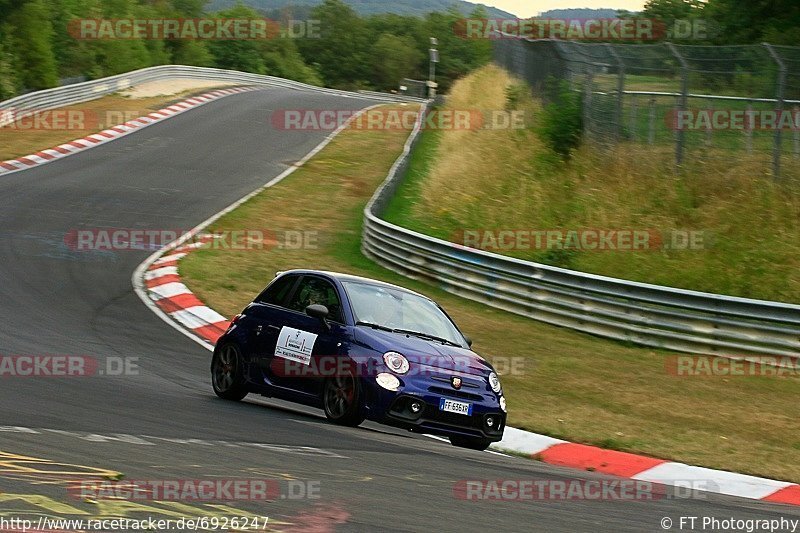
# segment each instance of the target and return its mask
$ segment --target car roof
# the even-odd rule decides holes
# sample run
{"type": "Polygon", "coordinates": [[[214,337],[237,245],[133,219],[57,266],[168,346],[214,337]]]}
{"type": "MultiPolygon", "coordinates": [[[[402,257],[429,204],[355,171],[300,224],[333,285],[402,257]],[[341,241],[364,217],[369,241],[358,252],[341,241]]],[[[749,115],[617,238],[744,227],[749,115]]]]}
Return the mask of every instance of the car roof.
{"type": "Polygon", "coordinates": [[[277,275],[290,274],[316,274],[325,275],[336,279],[342,282],[359,282],[393,289],[416,295],[426,299],[431,300],[431,298],[401,286],[396,285],[370,278],[332,271],[305,269],[294,269],[285,271],[278,272],[277,275]]]}

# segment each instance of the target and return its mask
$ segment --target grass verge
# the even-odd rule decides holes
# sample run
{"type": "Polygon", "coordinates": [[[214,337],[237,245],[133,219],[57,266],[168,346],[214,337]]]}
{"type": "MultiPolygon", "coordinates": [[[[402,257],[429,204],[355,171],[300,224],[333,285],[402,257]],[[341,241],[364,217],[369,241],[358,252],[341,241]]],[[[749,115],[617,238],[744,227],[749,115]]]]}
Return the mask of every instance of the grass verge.
{"type": "MultiPolygon", "coordinates": [[[[621,344],[546,325],[454,296],[428,285],[407,279],[374,264],[359,252],[363,207],[402,149],[407,131],[344,131],[318,155],[284,181],[258,195],[215,223],[211,231],[262,229],[316,232],[317,244],[301,250],[282,248],[247,251],[202,249],[192,253],[179,264],[184,282],[209,306],[229,316],[238,312],[281,270],[291,268],[323,268],[367,276],[406,286],[432,297],[442,304],[465,332],[475,340],[474,349],[496,362],[517,358],[516,370],[501,375],[509,403],[509,423],[513,426],[570,440],[712,467],[800,482],[800,444],[793,410],[799,385],[796,378],[678,378],[665,371],[665,353],[621,344]]],[[[425,159],[426,145],[414,157],[425,159]]]]}
{"type": "Polygon", "coordinates": [[[115,94],[94,100],[39,113],[34,116],[24,118],[14,123],[0,128],[0,161],[27,155],[81,138],[158,110],[194,95],[209,92],[214,88],[206,88],[201,90],[195,89],[187,90],[177,94],[144,98],[132,98],[115,94]]]}
{"type": "MultiPolygon", "coordinates": [[[[505,249],[483,239],[484,249],[551,265],[632,280],[731,295],[800,303],[800,180],[774,181],[763,173],[769,166],[769,152],[750,154],[689,142],[702,155],[688,157],[683,174],[674,174],[672,140],[651,146],[625,142],[607,152],[586,146],[579,148],[567,164],[556,157],[537,135],[540,105],[526,90],[519,104],[532,119],[528,129],[423,132],[424,159],[415,159],[409,179],[390,206],[387,219],[397,224],[448,240],[458,240],[465,230],[477,231],[479,236],[496,236],[500,230],[635,230],[650,234],[652,246],[642,250],[620,251],[583,251],[569,246],[524,244],[505,249]],[[695,247],[680,248],[690,231],[696,236],[695,247]],[[669,247],[660,247],[659,238],[669,247]]],[[[452,109],[503,109],[507,104],[507,88],[519,84],[497,66],[488,66],[455,83],[446,106],[452,109]]]]}

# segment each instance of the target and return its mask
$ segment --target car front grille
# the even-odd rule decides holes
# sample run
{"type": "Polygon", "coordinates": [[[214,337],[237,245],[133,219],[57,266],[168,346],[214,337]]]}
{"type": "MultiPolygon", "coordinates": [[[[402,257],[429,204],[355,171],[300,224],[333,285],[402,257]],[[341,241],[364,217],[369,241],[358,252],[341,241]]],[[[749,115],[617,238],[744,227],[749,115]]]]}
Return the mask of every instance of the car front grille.
{"type": "Polygon", "coordinates": [[[441,395],[450,396],[462,399],[476,401],[482,401],[483,397],[478,394],[469,393],[461,390],[450,389],[434,386],[432,386],[428,388],[429,393],[430,392],[441,395]]]}

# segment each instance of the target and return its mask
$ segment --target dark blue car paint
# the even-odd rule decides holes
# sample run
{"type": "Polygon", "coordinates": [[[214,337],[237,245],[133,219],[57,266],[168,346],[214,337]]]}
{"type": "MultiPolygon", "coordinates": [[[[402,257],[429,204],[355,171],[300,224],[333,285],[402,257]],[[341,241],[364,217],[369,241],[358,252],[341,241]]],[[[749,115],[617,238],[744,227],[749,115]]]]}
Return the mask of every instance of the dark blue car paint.
{"type": "Polygon", "coordinates": [[[321,408],[323,378],[296,377],[288,378],[271,372],[268,362],[273,356],[279,331],[283,325],[318,334],[312,357],[329,356],[348,358],[358,367],[364,402],[364,414],[367,419],[398,427],[446,436],[459,435],[484,438],[494,441],[501,439],[506,417],[499,404],[501,395],[493,392],[488,382],[488,374],[493,370],[490,364],[466,347],[451,346],[409,335],[385,331],[355,324],[355,318],[340,278],[349,276],[310,270],[294,270],[281,275],[311,275],[324,278],[335,286],[342,304],[344,324],[328,321],[329,329],[322,322],[303,313],[264,303],[253,302],[242,311],[241,316],[218,340],[216,347],[232,342],[239,346],[245,363],[244,372],[247,388],[250,392],[321,408]],[[380,372],[390,372],[383,360],[383,354],[389,351],[399,352],[408,359],[412,370],[406,375],[395,374],[402,384],[398,392],[390,391],[378,386],[373,376],[380,372]],[[402,398],[420,399],[426,403],[423,419],[413,421],[392,414],[392,406],[402,398]],[[473,403],[473,416],[437,413],[441,397],[473,403]],[[497,431],[489,432],[479,422],[487,415],[499,417],[502,421],[497,431]],[[448,383],[451,376],[462,377],[464,385],[458,392],[448,383]],[[464,394],[472,395],[466,400],[464,394]]]}

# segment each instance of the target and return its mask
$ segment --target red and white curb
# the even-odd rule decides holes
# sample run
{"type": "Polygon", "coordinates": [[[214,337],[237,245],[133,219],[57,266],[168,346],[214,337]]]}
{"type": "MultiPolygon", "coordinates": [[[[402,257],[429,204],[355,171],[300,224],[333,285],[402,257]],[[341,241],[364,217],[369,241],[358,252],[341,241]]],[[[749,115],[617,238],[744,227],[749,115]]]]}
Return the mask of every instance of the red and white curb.
{"type": "MultiPolygon", "coordinates": [[[[701,467],[570,442],[514,428],[507,427],[502,441],[491,446],[494,450],[522,453],[545,463],[666,485],[695,488],[722,494],[783,504],[800,505],[800,485],[781,481],[701,467]]],[[[143,276],[149,297],[161,311],[202,340],[209,350],[231,322],[201,302],[181,281],[177,263],[194,250],[210,241],[211,236],[201,235],[191,244],[178,247],[149,265],[143,276]]]]}
{"type": "Polygon", "coordinates": [[[169,254],[161,257],[148,266],[143,275],[143,282],[149,298],[163,313],[212,347],[217,340],[228,328],[230,321],[201,302],[181,281],[178,272],[178,262],[193,250],[203,246],[212,239],[208,235],[199,235],[191,244],[183,245],[171,250],[169,254]]]}
{"type": "Polygon", "coordinates": [[[119,138],[189,110],[226,96],[256,90],[256,87],[239,87],[227,89],[220,89],[196,96],[146,115],[88,136],[65,143],[50,149],[43,150],[26,156],[0,162],[0,175],[16,172],[54,161],[119,138]]]}
{"type": "Polygon", "coordinates": [[[262,186],[201,223],[179,239],[157,251],[140,264],[132,276],[132,283],[137,294],[144,303],[169,325],[209,350],[213,350],[214,344],[227,328],[230,321],[222,315],[202,303],[181,281],[178,270],[178,264],[187,254],[209,242],[212,237],[200,233],[221,217],[235,209],[264,190],[275,185],[301,167],[325,147],[354,120],[362,114],[378,106],[377,104],[363,109],[353,115],[322,141],[299,161],[262,186]]]}
{"type": "Polygon", "coordinates": [[[673,486],[707,487],[710,492],[776,503],[800,505],[800,485],[787,482],[684,464],[570,442],[513,428],[507,427],[502,441],[493,446],[497,449],[526,454],[533,458],[552,465],[582,469],[621,477],[673,486]]]}
{"type": "MultiPolygon", "coordinates": [[[[776,503],[800,505],[800,485],[742,474],[705,468],[570,442],[506,426],[503,440],[491,446],[494,450],[521,453],[548,464],[597,472],[620,477],[675,486],[708,487],[710,492],[776,503]]],[[[265,189],[279,182],[325,147],[348,124],[344,124],[299,162],[265,185],[203,222],[182,239],[151,255],[134,273],[132,280],[137,293],[148,306],[170,325],[208,349],[213,350],[214,343],[226,330],[230,322],[227,318],[202,303],[180,279],[179,262],[194,250],[210,242],[212,237],[199,232],[218,219],[265,189]]]]}

